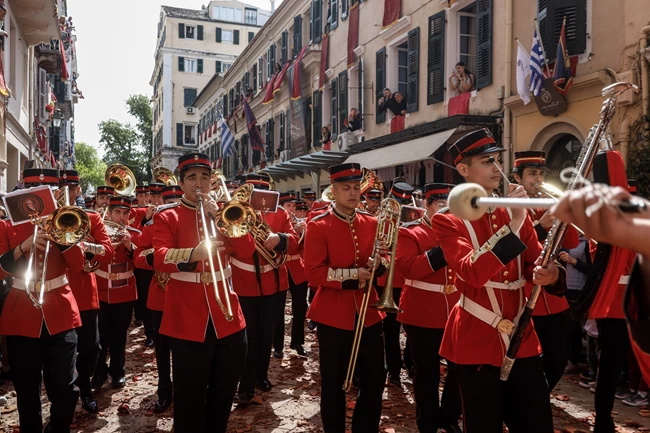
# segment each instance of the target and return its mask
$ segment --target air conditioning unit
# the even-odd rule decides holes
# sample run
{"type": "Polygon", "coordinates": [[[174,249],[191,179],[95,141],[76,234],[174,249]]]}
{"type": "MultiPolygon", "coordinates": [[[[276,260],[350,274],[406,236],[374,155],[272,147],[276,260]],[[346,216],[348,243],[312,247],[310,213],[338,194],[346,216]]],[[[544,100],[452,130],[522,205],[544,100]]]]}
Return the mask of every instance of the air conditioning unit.
{"type": "Polygon", "coordinates": [[[291,151],[289,150],[285,150],[280,152],[280,158],[281,162],[286,162],[290,160],[291,158],[291,151]]]}
{"type": "Polygon", "coordinates": [[[340,133],[337,138],[337,150],[342,151],[346,151],[349,147],[350,146],[355,143],[355,138],[356,140],[355,134],[351,132],[346,132],[344,133],[340,133]]]}
{"type": "Polygon", "coordinates": [[[186,110],[188,114],[194,114],[195,112],[195,107],[186,107],[186,110]]]}

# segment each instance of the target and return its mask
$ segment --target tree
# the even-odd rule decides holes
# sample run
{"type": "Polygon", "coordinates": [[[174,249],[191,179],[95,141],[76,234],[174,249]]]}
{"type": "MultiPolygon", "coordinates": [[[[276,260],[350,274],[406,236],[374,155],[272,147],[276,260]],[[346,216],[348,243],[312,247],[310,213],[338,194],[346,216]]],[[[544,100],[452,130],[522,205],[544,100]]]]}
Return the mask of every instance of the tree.
{"type": "Polygon", "coordinates": [[[104,184],[104,175],[106,168],[106,164],[102,161],[100,159],[95,148],[83,142],[79,142],[75,144],[75,156],[76,160],[75,167],[79,173],[81,178],[80,183],[83,192],[87,193],[91,185],[94,188],[104,184]]]}
{"type": "Polygon", "coordinates": [[[149,99],[144,95],[132,95],[127,99],[128,113],[137,119],[137,123],[136,127],[143,145],[148,151],[151,151],[152,143],[152,129],[153,119],[151,107],[149,99]]]}

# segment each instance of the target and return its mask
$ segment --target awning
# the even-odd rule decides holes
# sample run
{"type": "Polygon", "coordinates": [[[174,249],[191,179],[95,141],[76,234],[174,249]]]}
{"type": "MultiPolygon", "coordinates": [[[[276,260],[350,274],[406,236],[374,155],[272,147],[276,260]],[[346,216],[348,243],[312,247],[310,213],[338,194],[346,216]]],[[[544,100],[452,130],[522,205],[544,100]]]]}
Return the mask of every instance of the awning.
{"type": "Polygon", "coordinates": [[[447,141],[455,133],[456,127],[445,131],[419,138],[389,146],[352,155],[344,162],[349,163],[358,163],[363,167],[371,169],[378,169],[393,166],[406,164],[423,160],[429,157],[447,141]]]}
{"type": "Polygon", "coordinates": [[[348,152],[332,151],[320,151],[291,159],[288,161],[266,167],[260,170],[269,174],[274,177],[289,177],[293,178],[297,175],[307,174],[313,171],[322,169],[326,170],[331,166],[340,163],[348,157],[348,152]]]}

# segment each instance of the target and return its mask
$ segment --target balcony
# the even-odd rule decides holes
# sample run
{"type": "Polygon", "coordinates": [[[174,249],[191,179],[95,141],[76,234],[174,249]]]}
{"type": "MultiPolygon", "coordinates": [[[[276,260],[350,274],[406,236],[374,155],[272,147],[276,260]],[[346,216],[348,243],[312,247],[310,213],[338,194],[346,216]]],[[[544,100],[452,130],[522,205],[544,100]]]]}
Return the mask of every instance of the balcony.
{"type": "Polygon", "coordinates": [[[65,82],[58,79],[54,82],[54,90],[57,100],[56,104],[58,109],[60,109],[64,116],[65,120],[69,120],[73,117],[74,113],[73,108],[73,102],[71,88],[71,81],[65,82]]]}
{"type": "Polygon", "coordinates": [[[60,34],[57,10],[57,2],[54,0],[21,0],[12,2],[12,7],[15,18],[25,37],[25,40],[28,45],[36,45],[40,43],[47,43],[52,39],[60,39],[60,34]]]}
{"type": "Polygon", "coordinates": [[[46,72],[54,74],[61,71],[62,65],[62,57],[60,47],[60,40],[51,38],[50,43],[41,43],[36,45],[35,49],[39,67],[45,70],[46,72]]]}

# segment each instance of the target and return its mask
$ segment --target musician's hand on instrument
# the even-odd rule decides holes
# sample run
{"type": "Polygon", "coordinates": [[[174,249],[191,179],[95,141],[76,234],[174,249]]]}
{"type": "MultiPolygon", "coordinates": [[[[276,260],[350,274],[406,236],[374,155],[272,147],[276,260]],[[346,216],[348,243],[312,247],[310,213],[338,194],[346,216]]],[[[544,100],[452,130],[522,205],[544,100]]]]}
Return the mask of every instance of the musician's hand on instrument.
{"type": "Polygon", "coordinates": [[[271,233],[268,237],[264,242],[264,247],[269,250],[273,250],[280,242],[280,236],[276,233],[271,233]]]}
{"type": "Polygon", "coordinates": [[[145,219],[147,220],[151,220],[157,208],[156,206],[150,205],[147,210],[145,215],[145,219]]]}
{"type": "Polygon", "coordinates": [[[542,260],[540,256],[535,262],[536,266],[533,271],[533,283],[539,285],[546,286],[554,284],[558,280],[560,273],[558,267],[553,263],[549,264],[544,267],[540,266],[542,260]]]}
{"type": "Polygon", "coordinates": [[[214,218],[218,215],[218,207],[216,201],[210,195],[205,193],[197,192],[197,196],[201,197],[203,200],[203,206],[206,213],[210,215],[214,218]]]}
{"type": "Polygon", "coordinates": [[[375,263],[375,260],[372,258],[374,257],[369,257],[367,264],[371,272],[373,268],[378,269],[381,264],[381,260],[377,260],[375,263]]]}
{"type": "Polygon", "coordinates": [[[126,249],[130,250],[134,249],[132,247],[132,238],[131,233],[130,233],[127,228],[124,233],[122,239],[123,239],[123,243],[126,248],[126,249]]]}
{"type": "Polygon", "coordinates": [[[194,248],[190,257],[190,262],[196,262],[201,261],[208,260],[209,256],[214,256],[220,252],[225,251],[224,242],[216,240],[216,238],[210,238],[211,248],[212,249],[208,249],[208,241],[206,240],[201,241],[196,248],[194,248]]]}
{"type": "Polygon", "coordinates": [[[546,230],[548,231],[551,227],[553,224],[554,218],[552,214],[548,211],[547,210],[539,220],[538,220],[540,225],[546,230]]]}
{"type": "Polygon", "coordinates": [[[364,284],[369,281],[371,276],[371,272],[369,269],[363,268],[359,268],[357,269],[358,275],[358,280],[360,284],[360,285],[364,284]]]}
{"type": "MultiPolygon", "coordinates": [[[[526,209],[520,208],[511,208],[512,215],[512,219],[510,225],[511,230],[516,234],[518,234],[520,229],[524,222],[527,216],[526,209]]],[[[508,197],[515,198],[526,198],[528,197],[525,190],[523,186],[519,185],[513,183],[513,184],[508,185],[508,197]]]]}

